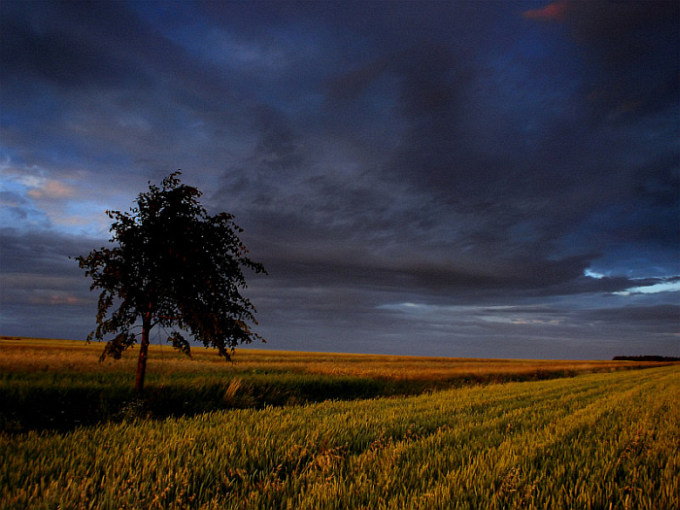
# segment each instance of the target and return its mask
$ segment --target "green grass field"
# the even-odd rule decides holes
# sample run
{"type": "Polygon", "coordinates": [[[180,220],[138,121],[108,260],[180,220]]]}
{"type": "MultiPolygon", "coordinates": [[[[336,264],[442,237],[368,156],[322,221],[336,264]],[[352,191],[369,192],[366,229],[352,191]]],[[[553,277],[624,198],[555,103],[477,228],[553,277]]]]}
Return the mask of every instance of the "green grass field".
{"type": "MultiPolygon", "coordinates": [[[[153,383],[160,395],[164,384],[182,389],[180,397],[201,401],[201,389],[224,377],[222,407],[237,400],[240,391],[258,377],[274,388],[287,376],[293,397],[278,406],[251,406],[151,419],[147,408],[84,426],[55,429],[22,426],[20,410],[4,422],[12,425],[0,434],[0,508],[500,508],[626,508],[673,509],[680,508],[680,365],[671,365],[639,370],[615,370],[650,365],[597,365],[578,376],[577,362],[487,362],[499,372],[496,378],[482,360],[471,361],[480,376],[474,380],[465,360],[346,356],[238,351],[250,361],[224,366],[198,354],[192,362],[168,356],[165,368],[156,367],[153,383]],[[346,378],[371,387],[374,381],[398,382],[415,394],[362,399],[340,400],[331,391],[346,378]],[[315,402],[296,387],[303,381],[328,382],[329,400],[315,402]],[[503,382],[524,372],[524,382],[503,382]],[[412,364],[415,376],[410,378],[403,367],[412,364]],[[551,363],[560,370],[549,373],[551,363]]],[[[0,366],[3,388],[15,396],[4,401],[3,415],[14,405],[31,406],[51,379],[65,396],[80,383],[83,392],[105,398],[111,381],[133,383],[124,377],[131,361],[101,366],[88,364],[92,346],[33,342],[24,342],[21,356],[8,342],[0,343],[5,359],[0,366]],[[56,349],[39,360],[41,344],[56,349]]]]}

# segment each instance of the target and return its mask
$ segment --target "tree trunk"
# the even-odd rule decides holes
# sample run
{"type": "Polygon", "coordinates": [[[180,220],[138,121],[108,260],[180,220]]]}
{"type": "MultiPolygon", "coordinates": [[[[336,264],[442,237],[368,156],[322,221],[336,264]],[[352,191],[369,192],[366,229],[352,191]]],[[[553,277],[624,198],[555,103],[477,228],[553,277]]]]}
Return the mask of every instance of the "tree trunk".
{"type": "Polygon", "coordinates": [[[149,310],[142,319],[142,338],[138,360],[135,384],[135,394],[139,399],[143,394],[144,381],[149,342],[149,335],[151,324],[151,305],[149,305],[149,310]]]}

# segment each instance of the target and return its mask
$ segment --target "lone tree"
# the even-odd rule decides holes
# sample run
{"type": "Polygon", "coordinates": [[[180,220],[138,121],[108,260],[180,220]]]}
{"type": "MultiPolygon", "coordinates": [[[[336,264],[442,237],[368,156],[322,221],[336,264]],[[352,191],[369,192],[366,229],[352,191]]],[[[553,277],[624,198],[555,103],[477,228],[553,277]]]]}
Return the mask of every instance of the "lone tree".
{"type": "Polygon", "coordinates": [[[190,344],[181,332],[189,332],[194,339],[217,349],[220,355],[228,360],[236,345],[263,338],[251,331],[249,323],[257,324],[254,306],[239,291],[246,286],[243,268],[266,274],[264,267],[247,257],[248,251],[237,235],[244,231],[234,223],[232,215],[225,213],[210,216],[198,200],[202,192],[180,182],[180,170],[163,179],[160,188],[149,183],[149,191],[140,194],[130,212],[106,211],[113,222],[111,227],[113,248],[102,248],[76,258],[87,277],[92,277],[91,290],[102,289],[98,302],[97,326],[88,336],[88,340],[104,340],[108,335],[116,334],[107,343],[99,361],[111,357],[116,359],[141,336],[141,342],[136,374],[135,391],[139,397],[143,391],[150,332],[154,327],[173,328],[166,339],[176,348],[190,356],[190,344]]]}

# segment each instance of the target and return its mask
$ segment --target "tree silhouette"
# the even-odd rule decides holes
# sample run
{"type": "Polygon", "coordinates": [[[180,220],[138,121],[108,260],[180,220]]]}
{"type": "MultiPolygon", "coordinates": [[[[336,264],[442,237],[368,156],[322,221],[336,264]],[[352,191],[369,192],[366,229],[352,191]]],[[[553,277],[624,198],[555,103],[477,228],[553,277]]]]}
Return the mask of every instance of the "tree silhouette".
{"type": "Polygon", "coordinates": [[[254,305],[239,292],[246,284],[243,268],[266,274],[264,267],[247,257],[248,251],[237,236],[244,231],[234,223],[232,215],[223,212],[212,217],[199,202],[200,190],[180,183],[180,170],[163,179],[160,188],[149,183],[149,191],[140,194],[130,212],[106,211],[113,222],[111,227],[113,248],[103,248],[75,258],[92,280],[91,290],[100,289],[96,327],[88,336],[88,340],[104,340],[108,335],[116,334],[107,343],[100,359],[111,357],[119,359],[123,351],[141,339],[134,390],[139,397],[143,390],[150,331],[156,326],[173,329],[167,339],[176,348],[190,356],[190,344],[182,332],[187,332],[196,340],[216,348],[221,356],[228,360],[236,345],[263,338],[252,331],[249,324],[257,324],[254,305]]]}

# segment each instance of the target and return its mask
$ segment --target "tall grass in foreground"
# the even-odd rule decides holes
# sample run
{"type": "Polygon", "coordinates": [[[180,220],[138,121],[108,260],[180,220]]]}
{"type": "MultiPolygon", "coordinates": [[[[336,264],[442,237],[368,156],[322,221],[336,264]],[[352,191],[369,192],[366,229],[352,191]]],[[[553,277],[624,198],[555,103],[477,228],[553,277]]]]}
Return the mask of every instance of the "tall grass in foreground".
{"type": "Polygon", "coordinates": [[[585,375],[567,379],[469,387],[419,396],[207,413],[193,418],[175,418],[162,421],[139,420],[79,428],[69,433],[0,434],[0,505],[4,508],[386,508],[598,508],[675,509],[680,507],[680,371],[677,366],[645,370],[585,375]]]}

